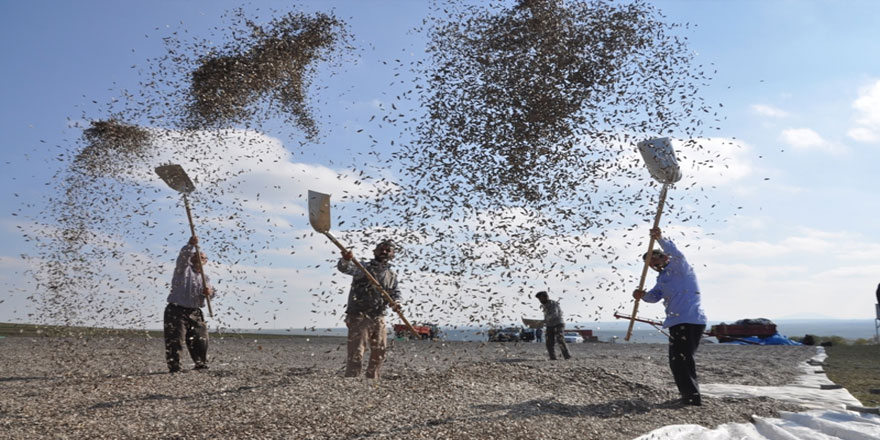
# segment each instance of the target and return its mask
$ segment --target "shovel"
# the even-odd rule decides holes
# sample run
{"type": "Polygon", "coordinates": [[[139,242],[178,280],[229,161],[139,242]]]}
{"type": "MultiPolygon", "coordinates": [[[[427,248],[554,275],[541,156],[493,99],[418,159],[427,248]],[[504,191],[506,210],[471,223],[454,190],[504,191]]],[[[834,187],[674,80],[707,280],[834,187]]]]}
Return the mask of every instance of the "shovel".
{"type": "MultiPolygon", "coordinates": [[[[657,211],[654,218],[652,229],[657,228],[661,217],[667,193],[668,186],[680,180],[682,176],[674,151],[669,138],[656,138],[639,142],[638,147],[652,177],[663,185],[661,192],[657,211]]],[[[638,289],[643,291],[655,240],[652,235],[649,240],[647,255],[650,257],[645,262],[641,275],[638,289]]],[[[627,332],[624,341],[630,341],[640,300],[636,299],[627,332]]]]}
{"type": "MultiPolygon", "coordinates": [[[[325,235],[344,253],[350,253],[344,245],[340,243],[330,231],[331,222],[330,211],[330,195],[308,190],[309,219],[310,224],[316,231],[325,235]]],[[[382,294],[384,298],[404,323],[410,332],[418,338],[422,337],[405,317],[401,311],[400,307],[374,277],[356,258],[352,257],[351,261],[363,272],[371,284],[382,294]]]]}
{"type": "MultiPolygon", "coordinates": [[[[195,186],[182,167],[177,164],[170,164],[157,167],[155,170],[161,179],[173,189],[182,193],[188,219],[192,236],[197,238],[187,195],[195,190],[195,186]]],[[[200,273],[202,278],[203,286],[207,286],[207,279],[201,264],[201,258],[197,258],[200,273]]],[[[205,294],[206,302],[210,317],[214,317],[213,316],[209,295],[205,294]]],[[[198,244],[195,245],[197,255],[200,255],[200,250],[198,244]]]]}

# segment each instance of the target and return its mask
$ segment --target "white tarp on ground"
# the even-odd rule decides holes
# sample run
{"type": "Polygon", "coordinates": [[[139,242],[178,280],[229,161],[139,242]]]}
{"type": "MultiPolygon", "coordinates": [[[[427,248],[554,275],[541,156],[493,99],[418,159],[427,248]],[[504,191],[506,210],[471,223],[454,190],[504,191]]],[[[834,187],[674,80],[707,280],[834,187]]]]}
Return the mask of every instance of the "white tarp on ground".
{"type": "Polygon", "coordinates": [[[808,362],[801,365],[801,374],[792,385],[769,387],[722,384],[708,384],[700,386],[700,393],[710,397],[734,397],[743,398],[764,396],[802,405],[808,408],[825,409],[844,409],[846,405],[854,405],[858,406],[862,404],[844,388],[832,389],[822,389],[822,387],[832,387],[836,385],[829,380],[820,366],[814,366],[810,364],[820,365],[827,357],[823,347],[817,347],[817,355],[808,362]]]}
{"type": "Polygon", "coordinates": [[[802,413],[780,412],[780,418],[766,418],[754,417],[754,424],[731,423],[722,425],[714,429],[710,429],[697,425],[671,425],[658,429],[638,438],[638,440],[753,440],[880,440],[880,416],[841,410],[812,410],[802,413]]]}
{"type": "Polygon", "coordinates": [[[802,373],[794,384],[778,387],[767,387],[721,384],[710,384],[700,385],[702,395],[714,397],[734,397],[743,398],[763,396],[794,403],[815,409],[800,413],[781,412],[779,418],[769,418],[753,417],[753,424],[730,423],[711,429],[696,425],[670,425],[641,436],[636,440],[736,440],[744,439],[767,440],[822,440],[826,439],[871,440],[880,439],[880,416],[844,410],[847,405],[862,406],[845,388],[827,389],[834,386],[821,369],[811,364],[820,364],[827,356],[822,347],[817,347],[817,356],[801,367],[802,373]]]}

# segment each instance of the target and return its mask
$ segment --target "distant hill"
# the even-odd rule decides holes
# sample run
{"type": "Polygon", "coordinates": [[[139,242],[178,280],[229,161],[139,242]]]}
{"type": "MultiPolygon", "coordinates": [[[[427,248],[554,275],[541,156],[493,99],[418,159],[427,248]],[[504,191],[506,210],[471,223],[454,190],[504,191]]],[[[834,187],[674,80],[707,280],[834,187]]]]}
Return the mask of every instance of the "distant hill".
{"type": "MultiPolygon", "coordinates": [[[[68,326],[60,326],[33,324],[13,323],[0,323],[0,337],[78,337],[87,336],[102,337],[107,336],[163,338],[163,331],[155,329],[123,329],[68,326]]],[[[221,332],[210,332],[212,336],[229,338],[240,337],[279,338],[291,338],[331,336],[339,336],[335,335],[314,334],[308,335],[291,333],[235,330],[228,330],[221,332]]]]}
{"type": "Polygon", "coordinates": [[[14,323],[0,323],[0,336],[22,336],[26,337],[45,336],[81,336],[85,335],[94,336],[139,336],[162,337],[162,330],[145,330],[105,328],[66,326],[14,323]]]}
{"type": "MultiPolygon", "coordinates": [[[[875,336],[874,319],[857,319],[853,320],[841,319],[821,319],[799,318],[797,319],[770,319],[777,325],[777,329],[780,334],[791,337],[796,336],[800,337],[809,334],[820,336],[838,336],[848,339],[871,338],[875,336]]],[[[588,329],[615,331],[627,329],[629,321],[621,320],[610,322],[602,322],[580,323],[575,325],[588,329]]],[[[710,321],[709,326],[722,323],[720,321],[710,321]]],[[[650,327],[646,324],[640,324],[641,327],[650,327]]],[[[731,320],[725,322],[729,324],[735,321],[731,320]]]]}

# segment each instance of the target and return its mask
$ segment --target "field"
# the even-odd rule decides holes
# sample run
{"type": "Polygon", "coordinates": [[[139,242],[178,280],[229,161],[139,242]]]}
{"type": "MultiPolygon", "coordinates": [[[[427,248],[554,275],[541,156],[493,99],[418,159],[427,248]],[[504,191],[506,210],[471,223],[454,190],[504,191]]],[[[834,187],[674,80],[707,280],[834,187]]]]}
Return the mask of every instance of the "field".
{"type": "Polygon", "coordinates": [[[830,380],[847,388],[853,396],[860,400],[864,406],[873,407],[880,407],[880,345],[837,345],[825,348],[828,357],[825,361],[825,370],[830,380]],[[878,394],[870,393],[871,389],[878,390],[878,394]]]}
{"type": "MultiPolygon", "coordinates": [[[[167,374],[161,338],[142,334],[134,336],[86,335],[46,337],[44,332],[35,337],[0,337],[0,430],[5,438],[171,438],[324,439],[357,438],[410,439],[463,438],[546,439],[630,439],[670,424],[699,424],[710,428],[729,422],[748,423],[752,415],[774,417],[781,411],[798,411],[800,407],[763,397],[738,399],[705,397],[703,407],[681,407],[674,403],[678,396],[667,366],[666,344],[572,344],[573,360],[550,362],[541,343],[393,341],[380,381],[342,378],[346,340],[336,337],[313,337],[213,336],[209,350],[210,370],[167,374]]],[[[734,383],[750,385],[781,385],[789,383],[799,374],[798,366],[814,355],[814,347],[766,347],[705,345],[698,354],[698,369],[703,383],[734,383]]]]}
{"type": "MultiPolygon", "coordinates": [[[[768,398],[705,398],[703,407],[678,407],[673,402],[677,395],[668,370],[665,344],[570,344],[575,358],[570,361],[548,362],[542,343],[392,341],[380,382],[340,377],[345,356],[345,338],[212,334],[209,352],[211,370],[167,375],[160,332],[0,325],[0,346],[0,430],[5,438],[372,438],[545,438],[630,439],[669,424],[699,424],[711,428],[727,422],[747,423],[752,415],[773,417],[780,411],[800,411],[799,407],[768,398]]],[[[700,347],[697,360],[701,382],[755,385],[780,385],[791,383],[803,362],[816,354],[813,346],[725,346],[707,343],[700,347]]],[[[845,387],[866,406],[878,406],[878,396],[868,390],[880,387],[880,351],[877,346],[828,346],[825,369],[832,380],[845,387]]]]}

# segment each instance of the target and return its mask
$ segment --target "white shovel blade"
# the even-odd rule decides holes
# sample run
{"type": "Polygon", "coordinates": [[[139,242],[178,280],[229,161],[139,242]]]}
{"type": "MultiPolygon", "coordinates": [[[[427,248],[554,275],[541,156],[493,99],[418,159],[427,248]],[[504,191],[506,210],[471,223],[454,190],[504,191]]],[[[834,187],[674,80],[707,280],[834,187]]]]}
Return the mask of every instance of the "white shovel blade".
{"type": "Polygon", "coordinates": [[[647,140],[638,143],[638,147],[652,177],[658,181],[665,184],[671,184],[677,182],[683,177],[671,143],[669,138],[655,138],[647,140]]]}
{"type": "Polygon", "coordinates": [[[311,225],[317,232],[324,233],[329,231],[331,226],[330,209],[330,195],[309,190],[308,193],[309,219],[311,225]]]}

